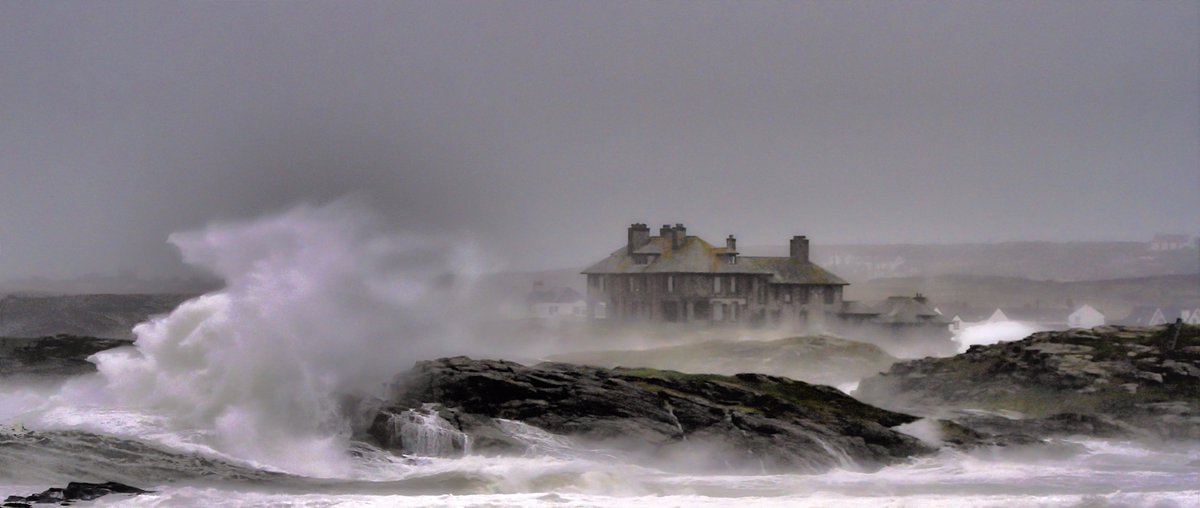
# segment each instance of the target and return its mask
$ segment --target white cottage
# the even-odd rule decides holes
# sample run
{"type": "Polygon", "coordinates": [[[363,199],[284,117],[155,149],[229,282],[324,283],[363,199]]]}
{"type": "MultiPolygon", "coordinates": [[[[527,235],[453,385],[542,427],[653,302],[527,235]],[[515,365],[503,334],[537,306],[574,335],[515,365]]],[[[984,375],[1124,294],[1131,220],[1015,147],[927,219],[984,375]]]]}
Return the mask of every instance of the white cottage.
{"type": "Polygon", "coordinates": [[[544,288],[541,283],[536,283],[527,300],[530,312],[533,317],[541,319],[566,319],[575,318],[582,319],[586,313],[586,301],[581,293],[571,288],[566,287],[544,288]]]}
{"type": "Polygon", "coordinates": [[[1091,328],[1104,325],[1106,322],[1104,314],[1089,305],[1083,304],[1068,315],[1068,328],[1091,328]]]}

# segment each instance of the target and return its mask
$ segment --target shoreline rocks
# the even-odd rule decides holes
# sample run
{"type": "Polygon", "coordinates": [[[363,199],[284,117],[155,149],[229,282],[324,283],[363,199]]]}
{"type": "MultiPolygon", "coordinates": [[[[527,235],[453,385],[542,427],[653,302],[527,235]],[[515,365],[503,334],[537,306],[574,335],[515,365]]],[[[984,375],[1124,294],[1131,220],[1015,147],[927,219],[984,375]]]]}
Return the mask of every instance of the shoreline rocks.
{"type": "Polygon", "coordinates": [[[538,439],[562,438],[630,453],[643,453],[652,458],[688,458],[692,465],[706,461],[718,469],[778,470],[820,472],[835,466],[875,468],[934,450],[917,439],[891,428],[918,418],[866,405],[830,387],[759,374],[720,375],[683,373],[650,369],[609,369],[560,363],[545,363],[530,367],[512,362],[455,357],[420,362],[393,382],[391,397],[375,414],[366,433],[384,448],[404,452],[439,450],[453,456],[467,451],[483,454],[521,454],[529,451],[538,439]],[[514,433],[512,422],[519,422],[545,434],[531,441],[529,433],[514,433]]]}
{"type": "Polygon", "coordinates": [[[64,488],[50,488],[40,493],[31,494],[27,496],[10,496],[4,500],[3,507],[27,508],[34,504],[52,504],[69,505],[75,502],[93,500],[111,494],[125,494],[138,495],[152,492],[116,482],[95,483],[71,482],[64,488]]]}
{"type": "Polygon", "coordinates": [[[97,352],[119,347],[133,345],[132,340],[102,338],[66,335],[36,338],[0,338],[0,378],[7,376],[70,376],[95,372],[95,366],[86,359],[97,352]]]}
{"type": "Polygon", "coordinates": [[[810,383],[835,386],[858,382],[861,378],[882,372],[898,360],[876,345],[824,335],[793,337],[773,340],[709,341],[639,350],[619,350],[566,353],[549,357],[551,361],[607,367],[623,366],[675,370],[685,372],[733,375],[748,372],[781,376],[810,383]]]}
{"type": "Polygon", "coordinates": [[[1011,422],[972,420],[958,412],[957,419],[971,426],[1001,428],[1042,436],[1081,434],[1101,437],[1146,435],[1169,439],[1200,439],[1200,327],[1183,325],[1173,345],[1174,327],[1166,325],[1155,327],[1104,326],[1095,328],[1036,333],[1020,341],[973,347],[965,353],[949,358],[928,358],[898,363],[885,373],[863,380],[854,395],[862,400],[886,408],[929,416],[957,418],[951,413],[962,410],[1005,411],[1017,413],[1011,422]]]}

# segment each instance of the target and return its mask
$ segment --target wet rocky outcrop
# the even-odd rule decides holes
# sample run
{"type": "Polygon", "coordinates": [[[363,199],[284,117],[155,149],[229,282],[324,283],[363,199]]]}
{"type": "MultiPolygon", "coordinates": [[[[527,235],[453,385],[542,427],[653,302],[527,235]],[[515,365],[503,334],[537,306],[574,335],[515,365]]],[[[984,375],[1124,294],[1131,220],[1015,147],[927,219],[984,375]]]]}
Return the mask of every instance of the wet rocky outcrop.
{"type": "Polygon", "coordinates": [[[50,488],[40,493],[31,494],[27,496],[8,496],[3,503],[3,507],[19,507],[26,508],[36,504],[52,504],[69,505],[79,501],[87,501],[111,494],[125,494],[136,495],[150,492],[135,487],[115,482],[95,483],[71,482],[64,488],[50,488]]]}
{"type": "Polygon", "coordinates": [[[88,357],[98,352],[122,346],[133,345],[131,340],[111,339],[66,335],[36,338],[0,338],[0,377],[18,375],[41,376],[67,376],[95,372],[95,365],[87,361],[88,357]]]}
{"type": "Polygon", "coordinates": [[[1101,326],[1096,328],[1036,333],[1020,341],[973,347],[963,354],[948,358],[929,358],[899,363],[883,374],[863,380],[854,395],[861,400],[890,409],[949,418],[975,429],[1043,436],[1079,434],[1103,437],[1148,435],[1165,438],[1200,438],[1200,327],[1184,325],[1165,325],[1156,327],[1101,326]]]}
{"type": "Polygon", "coordinates": [[[552,356],[550,360],[607,367],[624,366],[675,370],[684,372],[734,375],[738,373],[753,372],[786,377],[807,382],[834,386],[857,382],[862,378],[882,372],[898,360],[875,345],[824,335],[795,337],[773,340],[712,341],[639,350],[626,350],[575,352],[552,356]]]}
{"type": "Polygon", "coordinates": [[[367,433],[383,447],[403,452],[455,454],[520,454],[550,442],[565,439],[626,453],[642,453],[654,458],[686,457],[691,462],[708,460],[720,467],[784,470],[820,471],[835,466],[877,467],[932,450],[917,439],[890,428],[917,420],[912,416],[881,409],[854,400],[833,388],[761,374],[707,375],[648,369],[609,369],[560,363],[545,363],[530,367],[512,362],[455,357],[421,362],[395,379],[389,400],[375,414],[367,433]]]}

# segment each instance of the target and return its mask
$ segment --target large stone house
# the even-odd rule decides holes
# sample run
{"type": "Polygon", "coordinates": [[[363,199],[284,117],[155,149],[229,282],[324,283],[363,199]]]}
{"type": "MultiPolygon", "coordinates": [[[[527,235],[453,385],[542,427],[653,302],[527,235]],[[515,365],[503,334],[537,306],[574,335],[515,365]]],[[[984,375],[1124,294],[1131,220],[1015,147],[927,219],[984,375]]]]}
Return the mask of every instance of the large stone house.
{"type": "Polygon", "coordinates": [[[628,322],[731,323],[754,326],[781,326],[792,327],[821,326],[841,308],[843,287],[849,283],[809,261],[809,241],[804,235],[791,238],[789,257],[740,256],[735,239],[731,234],[722,247],[715,246],[696,236],[688,236],[682,224],[662,226],[658,236],[651,236],[649,227],[639,223],[629,226],[626,245],[583,271],[587,278],[588,316],[628,322]]]}

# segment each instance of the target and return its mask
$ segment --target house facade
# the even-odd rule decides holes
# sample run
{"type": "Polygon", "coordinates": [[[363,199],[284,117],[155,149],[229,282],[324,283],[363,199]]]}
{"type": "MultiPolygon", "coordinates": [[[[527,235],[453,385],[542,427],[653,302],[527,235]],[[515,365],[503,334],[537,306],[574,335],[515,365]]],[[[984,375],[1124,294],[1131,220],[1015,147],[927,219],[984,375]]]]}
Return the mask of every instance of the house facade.
{"type": "Polygon", "coordinates": [[[696,236],[688,236],[683,224],[663,225],[654,237],[646,224],[634,223],[627,229],[627,244],[582,272],[587,278],[588,316],[626,322],[690,323],[793,327],[822,326],[841,308],[843,288],[849,283],[809,261],[809,240],[803,236],[792,237],[788,257],[743,256],[738,253],[735,239],[731,234],[722,246],[716,246],[696,236]]]}
{"type": "Polygon", "coordinates": [[[542,319],[580,319],[585,316],[586,306],[584,297],[576,290],[566,287],[559,287],[547,288],[540,282],[536,282],[527,299],[530,315],[535,318],[542,319]]]}

